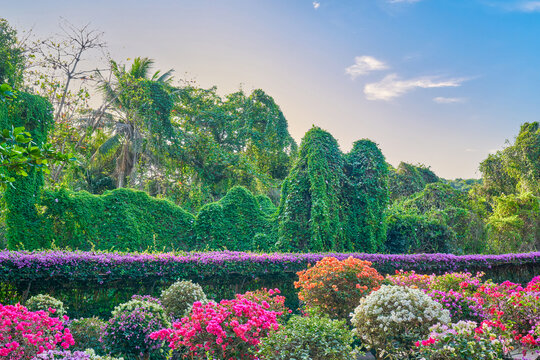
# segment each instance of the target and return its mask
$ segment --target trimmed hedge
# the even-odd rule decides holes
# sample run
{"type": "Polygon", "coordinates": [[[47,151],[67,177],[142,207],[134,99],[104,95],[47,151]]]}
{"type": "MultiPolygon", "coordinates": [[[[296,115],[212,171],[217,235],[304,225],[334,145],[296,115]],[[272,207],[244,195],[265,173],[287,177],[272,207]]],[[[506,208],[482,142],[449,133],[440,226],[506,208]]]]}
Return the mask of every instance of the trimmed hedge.
{"type": "Polygon", "coordinates": [[[508,280],[523,283],[540,273],[540,252],[517,254],[493,255],[473,255],[457,256],[450,254],[430,254],[396,255],[351,253],[325,253],[311,254],[277,253],[272,254],[236,252],[202,252],[178,254],[168,253],[138,253],[134,254],[54,251],[33,252],[0,251],[0,303],[21,301],[33,294],[48,293],[62,300],[69,308],[71,317],[98,315],[106,318],[113,307],[137,293],[158,296],[161,290],[180,279],[189,279],[202,285],[209,298],[219,299],[229,297],[236,293],[263,287],[281,289],[287,297],[288,306],[293,307],[299,303],[292,283],[297,279],[296,273],[326,256],[333,256],[341,260],[351,256],[372,262],[374,267],[383,274],[392,273],[399,269],[416,271],[420,273],[443,273],[447,271],[485,271],[486,277],[498,281],[508,280]]]}

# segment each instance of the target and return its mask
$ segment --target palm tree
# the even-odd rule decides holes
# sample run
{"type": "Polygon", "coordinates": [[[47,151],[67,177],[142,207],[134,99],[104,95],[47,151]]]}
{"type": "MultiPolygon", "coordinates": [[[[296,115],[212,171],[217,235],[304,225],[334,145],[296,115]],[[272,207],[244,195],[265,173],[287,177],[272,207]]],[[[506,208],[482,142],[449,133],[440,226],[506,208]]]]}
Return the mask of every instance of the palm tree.
{"type": "Polygon", "coordinates": [[[143,159],[149,164],[157,162],[159,155],[155,145],[163,144],[163,136],[170,135],[172,130],[169,119],[169,115],[174,102],[176,91],[171,85],[173,69],[163,73],[157,71],[151,75],[150,71],[154,63],[152,59],[139,57],[134,59],[130,68],[126,69],[125,65],[120,66],[115,62],[111,60],[111,67],[113,80],[108,80],[101,76],[100,90],[111,104],[111,115],[115,122],[109,138],[101,145],[93,156],[95,160],[114,151],[116,161],[115,174],[118,188],[126,186],[126,180],[129,179],[129,184],[134,184],[139,162],[143,159]]]}

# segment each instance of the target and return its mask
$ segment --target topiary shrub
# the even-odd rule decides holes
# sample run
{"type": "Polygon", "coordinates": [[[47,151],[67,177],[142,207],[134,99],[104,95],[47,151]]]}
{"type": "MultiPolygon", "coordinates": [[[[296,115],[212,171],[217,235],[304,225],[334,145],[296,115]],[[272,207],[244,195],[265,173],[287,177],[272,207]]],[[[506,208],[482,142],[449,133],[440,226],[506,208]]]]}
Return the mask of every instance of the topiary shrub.
{"type": "Polygon", "coordinates": [[[137,300],[131,300],[129,302],[119,305],[113,310],[111,319],[107,323],[103,330],[101,339],[104,343],[106,349],[113,355],[121,355],[140,360],[149,360],[151,355],[156,355],[163,352],[162,346],[163,342],[159,340],[151,339],[149,334],[170,326],[170,323],[162,306],[153,302],[137,300]]]}
{"type": "Polygon", "coordinates": [[[300,289],[298,296],[300,300],[304,301],[307,307],[316,308],[333,318],[344,319],[348,319],[350,313],[358,304],[361,298],[368,294],[372,291],[378,289],[384,279],[375,269],[371,267],[371,262],[365,261],[351,257],[344,260],[340,261],[333,257],[325,257],[313,266],[303,271],[298,272],[299,280],[295,282],[295,287],[300,289]]]}
{"type": "Polygon", "coordinates": [[[450,323],[450,315],[448,310],[444,310],[441,304],[435,301],[421,290],[398,286],[383,285],[380,289],[362,299],[352,315],[352,324],[356,333],[367,348],[376,351],[377,359],[404,359],[410,355],[415,342],[424,338],[429,332],[429,327],[437,323],[450,323]]]}
{"type": "Polygon", "coordinates": [[[73,350],[82,351],[88,349],[92,349],[96,351],[101,355],[104,351],[103,344],[100,340],[102,329],[106,326],[106,322],[96,317],[92,317],[90,318],[82,318],[71,321],[68,325],[75,342],[72,348],[73,350]]]}
{"type": "Polygon", "coordinates": [[[201,286],[189,280],[190,281],[178,281],[174,283],[168,288],[162,291],[160,299],[167,315],[174,319],[179,319],[186,315],[191,309],[194,303],[198,301],[202,303],[207,303],[207,298],[201,286]]]}
{"type": "Polygon", "coordinates": [[[288,360],[292,359],[305,360],[348,360],[354,358],[351,345],[353,340],[352,334],[349,329],[345,321],[332,320],[326,316],[312,313],[307,316],[292,316],[284,327],[277,331],[271,332],[268,337],[263,339],[259,350],[258,355],[261,360],[288,360]]]}
{"type": "Polygon", "coordinates": [[[49,295],[45,294],[40,294],[34,296],[30,298],[26,301],[25,306],[31,311],[38,311],[40,310],[44,311],[49,312],[51,317],[59,318],[63,321],[63,317],[66,313],[63,302],[49,295]]]}

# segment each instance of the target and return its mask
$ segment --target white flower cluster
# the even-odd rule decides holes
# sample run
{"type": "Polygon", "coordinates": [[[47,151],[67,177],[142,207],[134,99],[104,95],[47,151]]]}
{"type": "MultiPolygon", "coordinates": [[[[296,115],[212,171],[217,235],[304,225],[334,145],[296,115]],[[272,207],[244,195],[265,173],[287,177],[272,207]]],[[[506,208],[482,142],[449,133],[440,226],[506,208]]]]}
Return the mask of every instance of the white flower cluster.
{"type": "Polygon", "coordinates": [[[448,310],[443,309],[442,305],[436,302],[430,297],[420,290],[406,287],[383,285],[380,289],[363,298],[352,315],[352,323],[355,328],[355,332],[361,337],[366,345],[379,349],[401,347],[406,348],[411,346],[413,341],[421,338],[429,332],[429,327],[438,323],[450,323],[450,314],[448,310]]]}
{"type": "Polygon", "coordinates": [[[206,295],[200,285],[197,284],[190,281],[178,281],[162,292],[160,299],[165,309],[166,313],[174,319],[178,319],[186,315],[191,309],[193,304],[197,301],[204,303],[208,302],[206,295]]]}

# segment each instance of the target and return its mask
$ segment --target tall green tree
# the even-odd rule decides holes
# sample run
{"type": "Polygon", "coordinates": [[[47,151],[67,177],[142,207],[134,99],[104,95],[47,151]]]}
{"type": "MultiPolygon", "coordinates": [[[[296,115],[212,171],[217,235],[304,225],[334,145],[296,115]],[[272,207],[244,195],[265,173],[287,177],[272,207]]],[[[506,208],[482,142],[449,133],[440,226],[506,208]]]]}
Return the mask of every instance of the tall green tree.
{"type": "Polygon", "coordinates": [[[112,102],[112,118],[115,122],[109,138],[100,147],[95,155],[95,160],[100,155],[114,153],[116,162],[115,173],[118,188],[125,187],[129,183],[132,187],[139,182],[138,176],[142,176],[142,167],[149,167],[153,164],[161,161],[174,137],[172,125],[170,121],[170,114],[174,104],[174,91],[170,84],[172,71],[161,73],[157,71],[151,75],[150,70],[153,64],[153,60],[146,58],[136,58],[129,69],[112,61],[113,81],[103,80],[101,84],[101,89],[107,100],[112,102]]]}

